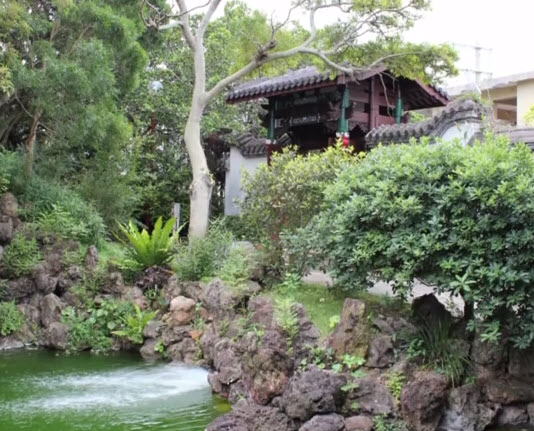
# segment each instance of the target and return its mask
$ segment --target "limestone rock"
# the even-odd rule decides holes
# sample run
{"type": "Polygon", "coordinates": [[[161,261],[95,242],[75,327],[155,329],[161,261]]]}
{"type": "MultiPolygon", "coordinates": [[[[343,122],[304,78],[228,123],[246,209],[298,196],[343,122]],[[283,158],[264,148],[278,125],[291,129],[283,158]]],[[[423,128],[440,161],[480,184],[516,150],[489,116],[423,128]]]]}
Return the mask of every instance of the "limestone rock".
{"type": "Polygon", "coordinates": [[[442,321],[452,321],[452,315],[448,312],[443,304],[432,294],[427,294],[416,298],[412,304],[413,315],[422,323],[426,323],[442,321]]]}
{"type": "Polygon", "coordinates": [[[167,350],[168,357],[174,361],[182,362],[188,364],[196,364],[201,357],[201,351],[199,347],[192,338],[185,338],[180,342],[170,346],[167,350]]]}
{"type": "Polygon", "coordinates": [[[265,406],[261,406],[242,400],[235,404],[231,412],[218,418],[207,427],[206,431],[297,431],[298,427],[296,423],[276,408],[265,406]]]}
{"type": "Polygon", "coordinates": [[[492,423],[499,410],[499,405],[487,403],[483,402],[479,388],[475,384],[471,383],[463,386],[452,389],[448,396],[447,403],[442,415],[438,430],[443,431],[481,431],[485,429],[492,423]]]}
{"type": "Polygon", "coordinates": [[[202,302],[209,313],[218,320],[225,319],[231,320],[232,317],[235,313],[235,309],[241,301],[241,297],[229,287],[224,284],[221,280],[213,279],[208,285],[202,296],[202,302]]]}
{"type": "Polygon", "coordinates": [[[250,313],[250,322],[255,323],[260,325],[266,329],[272,329],[275,327],[274,316],[275,311],[274,306],[272,302],[269,298],[261,296],[257,296],[250,299],[248,305],[248,310],[250,313]]]}
{"type": "Polygon", "coordinates": [[[97,249],[95,245],[91,245],[87,248],[84,260],[84,265],[87,270],[92,272],[93,271],[97,268],[99,260],[99,254],[97,249]]]}
{"type": "Polygon", "coordinates": [[[18,202],[16,197],[12,193],[8,192],[4,193],[0,199],[0,213],[5,216],[16,218],[18,217],[18,202]]]}
{"type": "Polygon", "coordinates": [[[441,409],[446,397],[448,384],[446,377],[440,374],[431,371],[416,373],[415,379],[404,386],[401,397],[401,402],[403,417],[409,426],[414,431],[435,431],[441,416],[441,409]]]}
{"type": "Polygon", "coordinates": [[[0,243],[4,244],[8,244],[12,240],[14,232],[13,220],[10,218],[6,216],[0,216],[0,243]]]}
{"type": "Polygon", "coordinates": [[[35,284],[31,278],[26,277],[22,277],[17,279],[8,281],[6,286],[2,293],[2,299],[6,300],[10,300],[23,298],[31,295],[36,292],[36,288],[35,284]]]}
{"type": "Polygon", "coordinates": [[[346,382],[346,378],[342,375],[332,373],[315,369],[309,369],[305,371],[298,371],[291,377],[283,394],[279,402],[281,407],[290,418],[306,421],[317,414],[325,414],[334,413],[338,407],[342,405],[344,398],[344,392],[340,389],[346,382]]]}
{"type": "Polygon", "coordinates": [[[45,342],[47,346],[57,350],[64,350],[67,348],[69,339],[69,332],[68,328],[65,324],[58,322],[52,322],[47,329],[45,335],[45,342]]]}
{"type": "Polygon", "coordinates": [[[394,348],[391,336],[387,335],[381,335],[371,340],[369,346],[368,357],[365,365],[370,368],[384,368],[390,366],[394,361],[394,348]]]}
{"type": "Polygon", "coordinates": [[[52,323],[59,322],[61,321],[61,314],[66,305],[62,300],[52,293],[45,296],[42,300],[40,305],[41,317],[42,324],[46,328],[52,325],[52,323]]]}
{"type": "Polygon", "coordinates": [[[61,296],[72,287],[77,285],[83,278],[83,273],[82,269],[78,266],[72,264],[67,270],[62,272],[59,276],[57,284],[56,293],[61,296]]]}
{"type": "Polygon", "coordinates": [[[385,386],[381,384],[377,378],[370,376],[362,378],[355,382],[357,387],[348,394],[345,403],[345,407],[347,411],[351,411],[355,413],[362,413],[372,415],[391,415],[395,410],[395,400],[385,386]],[[352,408],[355,402],[357,405],[357,409],[352,408]]]}
{"type": "Polygon", "coordinates": [[[534,402],[534,385],[532,381],[527,379],[516,378],[509,376],[497,377],[493,376],[478,380],[483,390],[484,395],[489,402],[505,405],[521,403],[527,403],[534,402]]]}
{"type": "Polygon", "coordinates": [[[12,334],[5,337],[0,337],[0,351],[7,350],[9,350],[20,349],[24,347],[24,343],[18,338],[16,334],[12,334]]]}
{"type": "Polygon", "coordinates": [[[28,303],[23,304],[19,304],[17,307],[20,312],[24,314],[25,322],[32,326],[39,326],[41,322],[40,311],[38,307],[28,303]]]}
{"type": "Polygon", "coordinates": [[[342,416],[338,414],[331,414],[327,415],[317,415],[305,423],[299,429],[299,431],[345,431],[345,425],[344,420],[342,416]]]}
{"type": "Polygon", "coordinates": [[[365,357],[367,352],[369,339],[369,329],[367,320],[365,304],[361,301],[355,299],[347,298],[344,303],[339,323],[326,341],[327,346],[333,349],[338,356],[345,354],[354,354],[360,356],[365,357]]]}
{"type": "Polygon", "coordinates": [[[183,296],[179,296],[171,300],[170,307],[170,316],[167,322],[168,326],[179,326],[186,325],[192,321],[195,315],[195,308],[196,304],[194,300],[183,296]]]}
{"type": "Polygon", "coordinates": [[[105,280],[101,288],[102,293],[104,293],[119,296],[123,295],[127,292],[127,287],[125,286],[123,278],[120,272],[114,271],[116,272],[111,272],[107,275],[105,280]]]}
{"type": "Polygon", "coordinates": [[[237,345],[229,339],[223,338],[216,343],[213,350],[213,362],[214,368],[219,374],[219,379],[224,385],[229,385],[240,379],[242,375],[242,371],[238,353],[237,352],[237,345]]]}
{"type": "Polygon", "coordinates": [[[297,303],[293,305],[292,310],[298,321],[298,331],[293,340],[294,357],[297,364],[308,355],[310,347],[316,345],[321,335],[319,330],[308,317],[304,308],[302,305],[297,303]]]}
{"type": "Polygon", "coordinates": [[[37,289],[45,295],[55,292],[58,282],[58,278],[50,275],[45,265],[43,264],[39,264],[33,269],[32,274],[33,279],[35,283],[37,289]]]}
{"type": "Polygon", "coordinates": [[[191,329],[191,327],[185,326],[179,327],[181,326],[176,326],[172,327],[163,327],[161,338],[164,346],[168,346],[172,344],[176,344],[184,339],[189,337],[189,332],[191,329]]]}
{"type": "Polygon", "coordinates": [[[163,329],[164,323],[160,320],[150,320],[145,326],[143,332],[143,336],[146,338],[154,338],[152,339],[158,338],[161,334],[163,329]]]}
{"type": "Polygon", "coordinates": [[[508,373],[513,376],[524,379],[525,378],[529,379],[534,380],[534,348],[523,350],[518,350],[514,349],[510,350],[508,368],[508,373]]]}
{"type": "Polygon", "coordinates": [[[346,431],[372,431],[373,427],[373,422],[371,418],[363,415],[358,415],[360,416],[355,416],[349,417],[345,419],[345,427],[346,431]]]}
{"type": "Polygon", "coordinates": [[[525,425],[529,424],[529,419],[526,408],[517,406],[504,406],[501,411],[497,418],[497,425],[504,427],[513,427],[525,425]]]}
{"type": "Polygon", "coordinates": [[[158,359],[162,357],[161,353],[155,350],[156,347],[158,343],[158,340],[151,338],[147,339],[146,339],[143,345],[140,350],[140,352],[141,356],[145,359],[158,359]]]}

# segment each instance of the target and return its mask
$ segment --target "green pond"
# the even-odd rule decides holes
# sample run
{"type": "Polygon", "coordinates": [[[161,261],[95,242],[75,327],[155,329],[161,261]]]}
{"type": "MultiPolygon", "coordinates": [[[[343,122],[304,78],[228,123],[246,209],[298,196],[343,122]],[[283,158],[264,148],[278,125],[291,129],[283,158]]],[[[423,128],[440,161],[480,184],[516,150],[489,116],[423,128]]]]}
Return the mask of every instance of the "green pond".
{"type": "Polygon", "coordinates": [[[207,372],[203,369],[175,364],[142,362],[137,355],[120,354],[105,356],[88,354],[65,355],[41,350],[0,353],[0,431],[70,431],[79,430],[132,431],[136,430],[151,431],[167,430],[178,431],[190,431],[203,430],[213,419],[229,410],[228,404],[213,395],[207,382],[207,372]]]}

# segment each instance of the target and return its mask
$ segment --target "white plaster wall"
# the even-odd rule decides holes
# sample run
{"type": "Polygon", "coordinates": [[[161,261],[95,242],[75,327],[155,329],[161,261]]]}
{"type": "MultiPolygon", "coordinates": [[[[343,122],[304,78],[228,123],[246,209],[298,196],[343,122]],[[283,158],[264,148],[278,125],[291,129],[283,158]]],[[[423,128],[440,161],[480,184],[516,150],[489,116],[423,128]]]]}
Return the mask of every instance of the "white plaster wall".
{"type": "Polygon", "coordinates": [[[481,126],[479,123],[471,122],[461,122],[455,124],[444,132],[441,137],[446,141],[451,141],[457,139],[464,145],[468,144],[473,136],[480,130],[481,126]]]}
{"type": "Polygon", "coordinates": [[[520,126],[525,126],[526,124],[524,118],[530,107],[534,105],[534,80],[530,80],[526,81],[518,82],[517,89],[517,124],[520,126]]]}
{"type": "Polygon", "coordinates": [[[225,186],[225,215],[238,215],[240,211],[238,204],[235,202],[242,198],[241,178],[243,170],[250,172],[253,172],[261,163],[267,163],[267,159],[266,156],[251,158],[247,158],[242,155],[238,148],[231,147],[227,166],[225,186]]]}

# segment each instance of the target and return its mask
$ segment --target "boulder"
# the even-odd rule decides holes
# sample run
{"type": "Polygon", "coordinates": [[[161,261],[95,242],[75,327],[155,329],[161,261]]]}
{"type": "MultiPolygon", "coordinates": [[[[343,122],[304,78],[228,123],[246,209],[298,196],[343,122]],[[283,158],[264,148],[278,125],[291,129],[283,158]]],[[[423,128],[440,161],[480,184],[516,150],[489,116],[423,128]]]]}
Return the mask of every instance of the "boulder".
{"type": "Polygon", "coordinates": [[[373,427],[373,421],[370,417],[362,415],[358,415],[360,416],[355,416],[349,417],[345,419],[345,427],[346,431],[372,431],[373,427]]]}
{"type": "Polygon", "coordinates": [[[17,279],[8,281],[5,286],[2,293],[2,299],[6,300],[10,300],[23,298],[31,295],[36,292],[36,287],[34,281],[30,278],[26,277],[22,277],[17,279]]]}
{"type": "Polygon", "coordinates": [[[493,376],[489,376],[482,379],[478,379],[477,383],[481,386],[485,398],[491,403],[495,403],[505,405],[521,403],[529,403],[534,402],[534,384],[532,380],[518,378],[510,376],[497,377],[493,376]]]}
{"type": "Polygon", "coordinates": [[[203,292],[206,288],[206,284],[199,282],[194,282],[188,281],[190,282],[184,282],[180,283],[180,288],[182,295],[188,297],[192,299],[196,302],[200,302],[203,292]]]}
{"type": "Polygon", "coordinates": [[[184,339],[189,337],[189,332],[192,328],[188,326],[175,326],[173,327],[164,327],[161,334],[162,342],[164,346],[168,346],[172,344],[176,344],[184,339]]]}
{"type": "Polygon", "coordinates": [[[534,381],[534,348],[530,348],[525,350],[518,350],[514,349],[510,350],[509,354],[508,373],[513,376],[520,378],[526,378],[534,381]]]}
{"type": "Polygon", "coordinates": [[[305,423],[299,429],[299,431],[345,431],[345,425],[344,420],[342,415],[336,414],[330,414],[326,415],[317,415],[305,423]]]}
{"type": "Polygon", "coordinates": [[[446,377],[435,372],[428,371],[415,373],[415,379],[404,386],[401,396],[401,404],[403,417],[412,431],[435,431],[440,419],[442,406],[446,398],[448,383],[446,377]]]}
{"type": "Polygon", "coordinates": [[[512,406],[504,406],[498,416],[496,422],[498,426],[505,427],[515,427],[527,425],[529,422],[529,418],[526,407],[512,406]]]}
{"type": "Polygon", "coordinates": [[[60,297],[71,288],[75,286],[81,282],[83,278],[83,271],[79,266],[73,265],[68,267],[66,271],[61,272],[58,278],[56,292],[60,297]]]}
{"type": "Polygon", "coordinates": [[[29,303],[24,303],[17,306],[18,310],[24,315],[25,322],[32,326],[36,327],[40,325],[41,321],[40,311],[38,307],[33,305],[29,303]]]}
{"type": "Polygon", "coordinates": [[[121,300],[135,303],[142,311],[148,309],[150,305],[148,299],[144,296],[143,292],[139,287],[135,286],[131,287],[132,286],[125,286],[123,292],[120,296],[121,300]]]}
{"type": "Polygon", "coordinates": [[[32,273],[32,277],[35,283],[37,289],[45,295],[55,292],[58,282],[58,278],[51,276],[44,264],[39,264],[33,269],[32,273]]]}
{"type": "Polygon", "coordinates": [[[365,304],[361,301],[355,299],[347,298],[344,303],[339,323],[327,339],[326,342],[327,347],[331,347],[338,356],[345,354],[353,354],[364,357],[366,357],[370,335],[365,304]]]}
{"type": "Polygon", "coordinates": [[[240,379],[242,375],[241,365],[239,359],[240,357],[237,346],[234,342],[227,338],[223,338],[216,343],[213,349],[213,364],[214,368],[218,373],[219,380],[225,385],[229,385],[240,379]]]}
{"type": "Polygon", "coordinates": [[[156,351],[156,347],[158,344],[158,340],[151,338],[147,338],[149,339],[146,339],[143,345],[140,349],[140,353],[143,358],[146,359],[152,359],[150,360],[162,358],[162,356],[160,352],[156,351]]]}
{"type": "Polygon", "coordinates": [[[306,421],[318,414],[325,414],[334,413],[343,404],[344,398],[344,392],[340,389],[346,382],[346,378],[342,375],[311,368],[305,371],[297,371],[290,379],[279,401],[281,409],[291,418],[306,421]]]}
{"type": "Polygon", "coordinates": [[[48,327],[45,333],[45,342],[46,346],[58,350],[64,350],[67,348],[69,339],[69,331],[68,327],[64,324],[59,322],[52,322],[48,327]]]}
{"type": "Polygon", "coordinates": [[[16,197],[10,192],[5,192],[0,199],[0,213],[5,216],[16,218],[18,217],[18,202],[16,197]]]}
{"type": "Polygon", "coordinates": [[[129,289],[125,286],[123,278],[121,273],[116,271],[108,273],[101,287],[101,292],[107,294],[118,296],[125,295],[127,290],[129,289]]]}
{"type": "Polygon", "coordinates": [[[166,322],[170,326],[179,326],[186,325],[194,319],[195,315],[195,308],[196,304],[194,300],[183,296],[179,296],[171,300],[170,307],[170,315],[166,322]]]}
{"type": "Polygon", "coordinates": [[[345,403],[345,409],[350,412],[373,415],[391,415],[395,410],[395,401],[393,397],[385,386],[384,387],[376,377],[368,376],[355,381],[356,387],[347,396],[345,403]],[[358,406],[354,410],[354,405],[358,406]]]}
{"type": "Polygon", "coordinates": [[[485,342],[481,340],[480,334],[477,334],[473,342],[471,349],[471,356],[473,363],[478,375],[490,375],[504,368],[503,363],[506,355],[505,348],[505,343],[495,343],[485,342]]]}
{"type": "Polygon", "coordinates": [[[60,298],[52,293],[45,296],[42,300],[40,306],[41,315],[41,319],[42,323],[45,328],[49,327],[53,323],[61,321],[61,314],[66,305],[60,298]]]}
{"type": "Polygon", "coordinates": [[[272,329],[276,326],[274,320],[274,312],[275,314],[274,306],[271,299],[261,296],[257,296],[250,299],[248,303],[248,311],[250,315],[249,320],[251,323],[255,323],[260,325],[266,329],[272,329]]]}
{"type": "Polygon", "coordinates": [[[261,406],[242,400],[235,404],[231,412],[218,418],[207,427],[206,431],[297,431],[298,427],[296,423],[276,408],[265,406],[261,406]]]}
{"type": "Polygon", "coordinates": [[[499,405],[495,404],[483,403],[479,388],[475,384],[471,383],[466,385],[452,389],[449,394],[447,401],[438,429],[440,431],[482,431],[492,424],[499,410],[499,405]]]}
{"type": "Polygon", "coordinates": [[[293,340],[293,347],[295,362],[300,363],[302,359],[307,356],[311,347],[316,346],[321,334],[319,330],[308,317],[304,308],[302,305],[297,303],[292,306],[292,311],[298,320],[298,331],[293,340]]]}
{"type": "Polygon", "coordinates": [[[97,268],[99,260],[99,254],[97,249],[95,245],[90,245],[87,249],[85,254],[84,263],[85,269],[91,272],[92,272],[97,268]]]}
{"type": "Polygon", "coordinates": [[[8,350],[19,349],[23,348],[25,346],[23,341],[20,340],[16,334],[12,334],[4,337],[0,337],[0,351],[8,350]]]}
{"type": "Polygon", "coordinates": [[[388,335],[381,335],[373,339],[372,339],[369,345],[368,357],[365,365],[370,368],[384,368],[390,366],[394,361],[394,348],[393,344],[392,337],[388,335]]]}
{"type": "Polygon", "coordinates": [[[171,345],[166,351],[169,358],[174,361],[182,362],[188,364],[196,364],[198,360],[202,358],[202,353],[199,347],[192,338],[184,338],[181,342],[171,345]]]}
{"type": "Polygon", "coordinates": [[[257,403],[263,405],[267,404],[275,397],[281,395],[292,372],[293,362],[288,356],[286,345],[284,338],[275,331],[269,331],[264,338],[266,340],[253,352],[245,356],[242,365],[242,380],[247,391],[251,398],[257,403]]]}
{"type": "Polygon", "coordinates": [[[13,221],[10,217],[4,216],[0,216],[0,243],[6,244],[10,243],[13,238],[14,230],[13,221]]]}
{"type": "Polygon", "coordinates": [[[164,323],[160,320],[150,320],[145,326],[143,332],[143,336],[146,338],[151,338],[155,339],[159,337],[161,335],[164,325],[164,323]]]}
{"type": "Polygon", "coordinates": [[[219,321],[223,319],[231,320],[235,313],[235,308],[240,304],[242,297],[240,296],[229,287],[225,285],[220,279],[213,279],[208,285],[202,296],[202,303],[210,314],[219,321]]]}

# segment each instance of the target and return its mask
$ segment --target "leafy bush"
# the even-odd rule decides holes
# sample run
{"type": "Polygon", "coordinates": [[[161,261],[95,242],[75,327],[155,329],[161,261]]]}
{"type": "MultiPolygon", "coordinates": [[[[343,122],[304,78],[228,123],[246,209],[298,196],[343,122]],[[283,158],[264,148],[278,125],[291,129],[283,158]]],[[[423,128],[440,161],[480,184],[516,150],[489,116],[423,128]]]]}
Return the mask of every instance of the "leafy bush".
{"type": "Polygon", "coordinates": [[[273,155],[270,166],[262,165],[251,174],[244,173],[243,188],[245,198],[240,204],[242,212],[241,218],[249,237],[262,243],[268,264],[281,272],[285,266],[283,245],[280,240],[282,232],[292,232],[297,228],[306,226],[309,221],[322,207],[324,190],[336,177],[341,168],[358,163],[358,158],[348,150],[339,145],[320,153],[313,153],[306,155],[297,154],[294,149],[287,149],[280,153],[273,155]]]}
{"type": "Polygon", "coordinates": [[[275,302],[275,318],[276,322],[284,332],[287,338],[288,344],[291,348],[293,344],[293,341],[299,330],[298,317],[294,308],[295,301],[290,298],[278,298],[275,302]]]}
{"type": "Polygon", "coordinates": [[[215,276],[218,271],[223,267],[224,261],[232,248],[234,240],[232,233],[224,227],[220,221],[214,221],[211,225],[208,234],[205,238],[195,238],[189,241],[189,243],[183,242],[179,244],[177,252],[172,264],[172,268],[180,280],[196,281],[215,276]]]}
{"type": "Polygon", "coordinates": [[[60,236],[65,236],[71,234],[75,235],[75,238],[86,244],[99,244],[104,238],[106,234],[106,227],[102,218],[93,205],[85,200],[77,193],[64,185],[33,175],[31,179],[27,184],[15,191],[20,200],[24,205],[21,215],[26,221],[38,223],[45,229],[60,236]]]}
{"type": "Polygon", "coordinates": [[[487,135],[484,142],[465,147],[456,142],[431,145],[425,140],[407,145],[394,145],[373,150],[358,164],[349,166],[326,191],[325,209],[306,229],[300,231],[300,250],[318,264],[326,262],[337,283],[347,288],[364,289],[377,278],[390,282],[398,293],[407,294],[416,278],[437,286],[439,290],[462,295],[468,305],[477,304],[476,314],[471,316],[470,329],[482,329],[488,340],[494,341],[503,333],[509,334],[516,347],[525,348],[534,340],[534,293],[532,286],[534,279],[534,161],[530,149],[523,145],[511,146],[507,138],[487,135]]]}
{"type": "Polygon", "coordinates": [[[127,226],[119,225],[120,230],[128,241],[118,238],[127,248],[127,255],[121,264],[128,269],[141,270],[156,265],[162,265],[167,263],[172,259],[173,253],[173,246],[176,237],[171,232],[176,221],[173,217],[163,225],[162,217],[159,217],[154,226],[152,233],[150,234],[143,228],[140,232],[131,220],[127,226]]]}
{"type": "Polygon", "coordinates": [[[2,258],[2,269],[11,276],[18,277],[25,275],[31,272],[36,265],[41,261],[41,255],[36,241],[34,238],[28,239],[21,231],[15,235],[10,244],[6,246],[2,258]]]}
{"type": "Polygon", "coordinates": [[[24,318],[22,314],[16,306],[14,300],[9,302],[0,302],[0,335],[6,336],[20,329],[24,323],[24,318]]]}
{"type": "Polygon", "coordinates": [[[113,334],[126,339],[136,344],[142,344],[143,340],[143,331],[147,323],[154,318],[157,312],[146,312],[141,310],[137,304],[133,304],[134,308],[134,314],[130,314],[122,318],[124,329],[113,331],[113,334]]]}
{"type": "Polygon", "coordinates": [[[231,286],[238,287],[242,286],[250,278],[255,264],[254,257],[247,249],[238,243],[234,243],[229,249],[220,267],[214,275],[227,283],[231,286]]]}
{"type": "Polygon", "coordinates": [[[468,349],[459,348],[458,342],[451,338],[451,324],[449,320],[445,319],[436,322],[423,324],[418,328],[418,332],[408,341],[406,349],[407,356],[409,360],[420,360],[424,366],[431,367],[436,371],[446,376],[453,386],[460,384],[465,373],[471,364],[468,349]]]}
{"type": "Polygon", "coordinates": [[[113,333],[121,330],[128,331],[125,323],[129,316],[135,316],[135,310],[132,303],[112,300],[106,300],[98,304],[91,304],[87,311],[77,310],[71,307],[66,308],[63,312],[62,320],[69,326],[69,344],[71,349],[76,350],[90,349],[96,352],[105,352],[112,348],[113,340],[113,333]]]}
{"type": "Polygon", "coordinates": [[[0,150],[0,193],[3,193],[7,191],[12,189],[16,182],[19,177],[17,174],[23,170],[22,165],[22,159],[19,153],[4,150],[0,150]]]}

